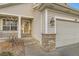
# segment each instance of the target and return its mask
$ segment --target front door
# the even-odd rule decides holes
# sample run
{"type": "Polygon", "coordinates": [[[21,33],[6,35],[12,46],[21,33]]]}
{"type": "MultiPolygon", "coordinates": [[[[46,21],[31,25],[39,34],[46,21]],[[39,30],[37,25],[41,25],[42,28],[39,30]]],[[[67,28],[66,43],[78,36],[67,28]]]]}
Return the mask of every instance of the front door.
{"type": "Polygon", "coordinates": [[[31,21],[29,20],[22,20],[22,34],[31,34],[31,21]]]}

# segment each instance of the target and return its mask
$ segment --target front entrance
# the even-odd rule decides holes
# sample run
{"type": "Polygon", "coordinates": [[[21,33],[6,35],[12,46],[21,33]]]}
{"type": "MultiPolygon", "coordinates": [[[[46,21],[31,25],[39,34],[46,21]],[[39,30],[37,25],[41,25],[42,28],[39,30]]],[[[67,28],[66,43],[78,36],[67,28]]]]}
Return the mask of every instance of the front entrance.
{"type": "Polygon", "coordinates": [[[22,18],[22,24],[21,25],[22,29],[21,27],[22,37],[28,36],[27,35],[31,34],[31,28],[32,30],[31,25],[31,20],[29,19],[22,18]]]}

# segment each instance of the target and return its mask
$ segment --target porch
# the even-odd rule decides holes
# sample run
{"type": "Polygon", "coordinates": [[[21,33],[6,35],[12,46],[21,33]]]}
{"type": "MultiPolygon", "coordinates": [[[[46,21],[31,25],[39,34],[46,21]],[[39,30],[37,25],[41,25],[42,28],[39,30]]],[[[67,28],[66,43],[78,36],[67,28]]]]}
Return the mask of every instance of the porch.
{"type": "Polygon", "coordinates": [[[31,35],[32,27],[32,19],[34,18],[25,17],[21,16],[17,16],[11,15],[0,14],[0,38],[2,39],[6,39],[10,37],[11,35],[15,35],[17,38],[21,38],[26,37],[29,35],[31,35]]]}

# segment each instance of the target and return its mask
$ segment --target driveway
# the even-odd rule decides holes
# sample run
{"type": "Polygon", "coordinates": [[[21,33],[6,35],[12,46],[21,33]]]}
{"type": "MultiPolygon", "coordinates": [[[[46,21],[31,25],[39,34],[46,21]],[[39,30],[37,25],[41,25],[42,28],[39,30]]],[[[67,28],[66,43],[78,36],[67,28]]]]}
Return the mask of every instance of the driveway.
{"type": "Polygon", "coordinates": [[[25,55],[28,56],[79,56],[79,43],[74,44],[62,47],[56,48],[56,50],[50,52],[46,52],[42,49],[41,49],[39,45],[35,43],[36,44],[32,44],[26,45],[25,50],[25,55]]]}
{"type": "Polygon", "coordinates": [[[58,51],[61,55],[66,56],[79,56],[79,43],[75,43],[77,44],[72,44],[67,46],[61,47],[56,49],[56,51],[58,51]]]}

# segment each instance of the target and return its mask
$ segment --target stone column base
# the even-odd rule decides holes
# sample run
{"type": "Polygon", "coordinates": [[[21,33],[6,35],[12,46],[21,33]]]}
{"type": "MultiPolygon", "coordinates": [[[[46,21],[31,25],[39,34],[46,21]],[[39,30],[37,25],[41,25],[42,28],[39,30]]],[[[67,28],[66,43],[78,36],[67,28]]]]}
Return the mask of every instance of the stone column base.
{"type": "Polygon", "coordinates": [[[55,46],[56,40],[56,34],[42,34],[42,46],[43,50],[49,52],[55,50],[55,48],[56,44],[55,46]]]}

